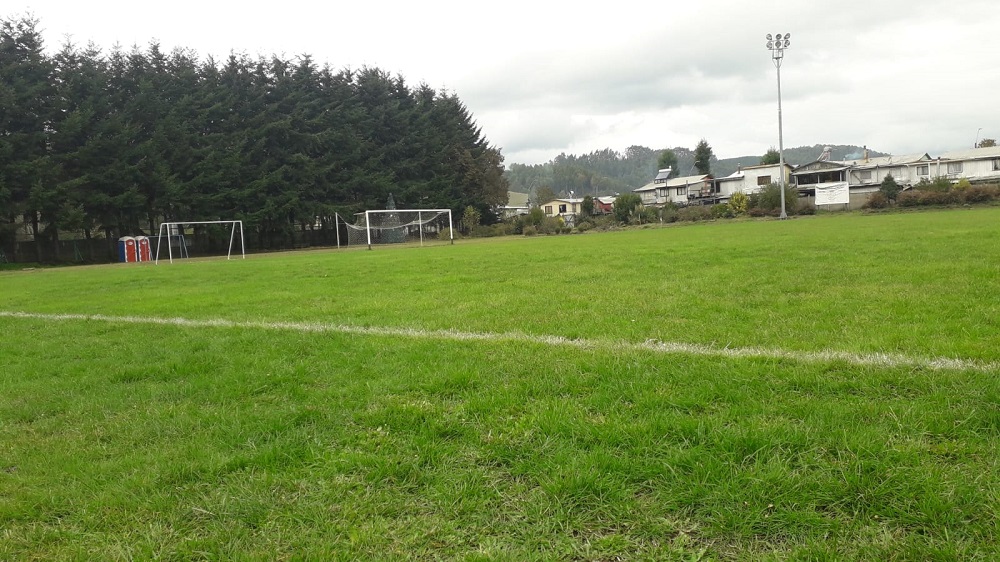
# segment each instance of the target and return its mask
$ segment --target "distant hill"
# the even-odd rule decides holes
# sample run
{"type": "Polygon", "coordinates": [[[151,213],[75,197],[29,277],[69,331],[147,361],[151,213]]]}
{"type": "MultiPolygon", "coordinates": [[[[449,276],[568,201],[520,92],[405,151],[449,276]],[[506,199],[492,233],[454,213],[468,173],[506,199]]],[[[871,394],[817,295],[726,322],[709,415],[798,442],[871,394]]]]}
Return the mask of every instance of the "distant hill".
{"type": "MultiPolygon", "coordinates": [[[[571,192],[578,197],[589,195],[609,195],[625,192],[645,185],[655,177],[659,155],[664,149],[653,149],[641,146],[631,146],[623,153],[609,149],[605,149],[582,155],[571,155],[561,154],[547,163],[535,165],[513,164],[504,172],[511,191],[533,194],[540,187],[549,187],[559,195],[568,196],[571,192]]],[[[826,146],[831,147],[831,160],[842,160],[860,156],[865,148],[852,145],[817,145],[789,148],[784,149],[785,161],[793,165],[805,164],[817,160],[826,146]]],[[[717,177],[729,176],[741,166],[759,165],[762,154],[722,159],[712,159],[711,172],[717,177]]],[[[672,148],[678,158],[678,168],[680,175],[695,175],[693,150],[682,147],[672,148]]],[[[874,157],[888,154],[869,149],[869,154],[874,157]]]]}

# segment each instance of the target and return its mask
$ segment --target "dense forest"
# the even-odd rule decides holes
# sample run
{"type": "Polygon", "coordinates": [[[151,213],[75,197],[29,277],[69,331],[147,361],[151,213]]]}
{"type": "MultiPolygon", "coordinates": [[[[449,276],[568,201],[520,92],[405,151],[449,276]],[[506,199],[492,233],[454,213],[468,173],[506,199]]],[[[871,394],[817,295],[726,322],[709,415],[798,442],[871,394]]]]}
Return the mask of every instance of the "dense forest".
{"type": "Polygon", "coordinates": [[[118,236],[156,232],[158,221],[243,219],[252,246],[267,248],[291,247],[303,232],[331,229],[335,212],[346,218],[362,210],[385,208],[390,192],[399,208],[476,208],[486,222],[508,200],[502,153],[487,141],[464,104],[454,95],[424,85],[408,86],[403,79],[374,68],[334,71],[306,55],[291,59],[233,54],[220,62],[181,48],[165,54],[154,41],[145,48],[102,50],[65,43],[55,54],[47,55],[36,19],[25,17],[0,19],[0,245],[8,259],[16,258],[18,234],[34,233],[33,258],[58,261],[61,238],[106,238],[109,249],[118,236]]]}
{"type": "MultiPolygon", "coordinates": [[[[595,151],[581,156],[561,154],[547,163],[534,165],[512,164],[506,172],[511,191],[535,194],[539,188],[550,188],[556,195],[567,196],[571,193],[578,196],[589,195],[593,196],[623,193],[642,186],[650,182],[656,174],[659,157],[665,149],[653,149],[642,146],[631,146],[623,153],[609,149],[595,151]]],[[[784,149],[785,161],[793,165],[805,164],[816,160],[827,146],[831,147],[831,160],[841,160],[861,157],[864,148],[853,145],[817,145],[784,149]]],[[[710,172],[716,177],[723,177],[731,174],[741,167],[759,165],[764,155],[752,155],[723,159],[712,158],[710,172]]],[[[683,176],[696,174],[695,150],[682,147],[669,148],[676,156],[678,174],[683,176]]],[[[881,156],[886,154],[870,150],[870,156],[881,156]]]]}

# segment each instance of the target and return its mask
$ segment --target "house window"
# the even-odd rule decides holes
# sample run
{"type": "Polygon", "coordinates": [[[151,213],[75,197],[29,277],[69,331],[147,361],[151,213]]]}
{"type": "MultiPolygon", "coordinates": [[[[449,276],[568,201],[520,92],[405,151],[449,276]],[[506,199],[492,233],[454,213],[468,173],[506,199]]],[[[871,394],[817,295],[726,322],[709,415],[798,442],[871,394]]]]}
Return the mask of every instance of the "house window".
{"type": "Polygon", "coordinates": [[[996,159],[994,160],[993,161],[993,171],[1000,171],[1000,159],[996,159]]]}
{"type": "Polygon", "coordinates": [[[678,196],[682,196],[687,195],[687,187],[680,187],[678,188],[677,189],[677,194],[678,196]]]}
{"type": "Polygon", "coordinates": [[[929,165],[922,165],[917,167],[917,175],[920,176],[928,176],[929,174],[929,165]]]}
{"type": "Polygon", "coordinates": [[[567,212],[567,208],[566,204],[561,204],[557,207],[559,207],[559,213],[565,213],[567,212]]]}
{"type": "Polygon", "coordinates": [[[757,185],[760,186],[766,186],[770,184],[771,182],[771,178],[770,174],[765,176],[758,176],[757,181],[757,185]]]}
{"type": "Polygon", "coordinates": [[[860,179],[863,181],[868,181],[872,180],[873,174],[874,173],[870,170],[863,170],[865,171],[860,171],[860,179]]]}
{"type": "Polygon", "coordinates": [[[961,174],[963,171],[963,162],[951,162],[947,164],[947,173],[950,175],[957,174],[961,174]]]}
{"type": "Polygon", "coordinates": [[[553,213],[553,208],[551,205],[547,205],[544,209],[546,215],[552,215],[553,213]]]}

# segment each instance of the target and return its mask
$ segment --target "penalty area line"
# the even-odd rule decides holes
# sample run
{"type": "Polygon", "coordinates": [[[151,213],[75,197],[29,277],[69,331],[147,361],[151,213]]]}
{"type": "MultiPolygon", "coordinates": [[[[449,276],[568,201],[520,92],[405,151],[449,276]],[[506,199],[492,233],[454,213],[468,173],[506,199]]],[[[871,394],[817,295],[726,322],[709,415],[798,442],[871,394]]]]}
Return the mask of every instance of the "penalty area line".
{"type": "Polygon", "coordinates": [[[653,340],[638,342],[592,339],[508,332],[499,333],[407,328],[354,326],[341,324],[269,321],[236,321],[221,319],[199,319],[135,316],[118,316],[98,314],[67,314],[0,311],[0,318],[37,320],[50,322],[89,321],[115,324],[156,325],[192,328],[231,328],[378,336],[387,336],[454,341],[509,342],[566,347],[589,350],[635,351],[667,354],[725,358],[744,358],[788,360],[807,363],[828,363],[841,362],[856,366],[887,367],[917,367],[935,370],[966,370],[989,372],[1000,370],[1000,364],[960,358],[921,357],[895,353],[856,353],[840,351],[799,351],[760,347],[721,347],[699,344],[653,340]]]}

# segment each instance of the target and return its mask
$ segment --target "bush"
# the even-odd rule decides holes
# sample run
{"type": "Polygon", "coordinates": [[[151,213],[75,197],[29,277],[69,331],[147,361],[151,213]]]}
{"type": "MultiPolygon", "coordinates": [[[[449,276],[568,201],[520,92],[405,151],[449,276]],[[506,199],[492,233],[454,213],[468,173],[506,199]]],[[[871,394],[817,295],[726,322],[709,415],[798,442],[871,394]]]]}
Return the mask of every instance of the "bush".
{"type": "Polygon", "coordinates": [[[672,223],[677,222],[679,218],[678,211],[676,207],[664,207],[661,211],[661,221],[665,223],[672,223]]]}
{"type": "Polygon", "coordinates": [[[550,234],[557,234],[564,228],[564,220],[560,217],[545,217],[541,223],[537,228],[538,233],[549,235],[550,234]]]}
{"type": "Polygon", "coordinates": [[[735,217],[735,213],[732,211],[731,207],[727,204],[718,204],[711,206],[712,214],[714,218],[731,218],[735,217]]]}
{"type": "Polygon", "coordinates": [[[642,201],[640,195],[633,193],[626,193],[618,196],[615,200],[613,207],[613,212],[617,220],[621,223],[629,223],[629,217],[633,214],[635,209],[642,206],[642,201]]]}
{"type": "Polygon", "coordinates": [[[889,197],[884,193],[880,191],[872,193],[862,207],[865,209],[881,209],[889,207],[889,197]]]}
{"type": "Polygon", "coordinates": [[[897,204],[902,207],[930,206],[939,205],[952,205],[962,202],[962,198],[960,193],[955,191],[940,191],[929,189],[925,190],[912,190],[901,193],[897,199],[897,204]]]}
{"type": "Polygon", "coordinates": [[[682,208],[678,211],[678,220],[685,221],[699,221],[712,220],[714,217],[712,207],[696,205],[693,205],[682,208]]]}
{"type": "Polygon", "coordinates": [[[946,177],[939,177],[931,181],[926,178],[921,179],[913,188],[919,191],[927,191],[946,192],[951,190],[952,186],[951,182],[946,177]]]}
{"type": "Polygon", "coordinates": [[[968,203],[982,203],[997,200],[1000,196],[1000,188],[997,186],[972,186],[965,190],[962,195],[963,200],[968,203]]]}
{"type": "Polygon", "coordinates": [[[538,234],[538,230],[534,225],[523,226],[522,233],[525,236],[534,236],[538,234]]]}
{"type": "Polygon", "coordinates": [[[750,207],[748,210],[748,215],[752,217],[758,218],[767,216],[767,211],[758,207],[750,207]]]}
{"type": "MultiPolygon", "coordinates": [[[[771,183],[764,187],[757,193],[750,196],[749,201],[750,208],[758,208],[768,211],[778,210],[780,215],[781,201],[781,187],[774,183],[771,183]]],[[[793,212],[797,205],[798,197],[797,189],[790,185],[786,185],[785,192],[786,213],[793,212]]]]}
{"type": "Polygon", "coordinates": [[[586,232],[594,228],[594,223],[587,221],[580,221],[576,226],[577,231],[581,233],[586,232]]]}
{"type": "MultiPolygon", "coordinates": [[[[451,240],[452,230],[448,228],[444,228],[439,231],[438,235],[438,239],[444,241],[451,240]]],[[[454,239],[460,238],[460,234],[456,231],[454,234],[454,239]]]]}
{"type": "Polygon", "coordinates": [[[744,192],[736,192],[731,195],[729,202],[729,206],[733,214],[737,216],[742,215],[747,213],[749,206],[749,198],[744,192]]]}

